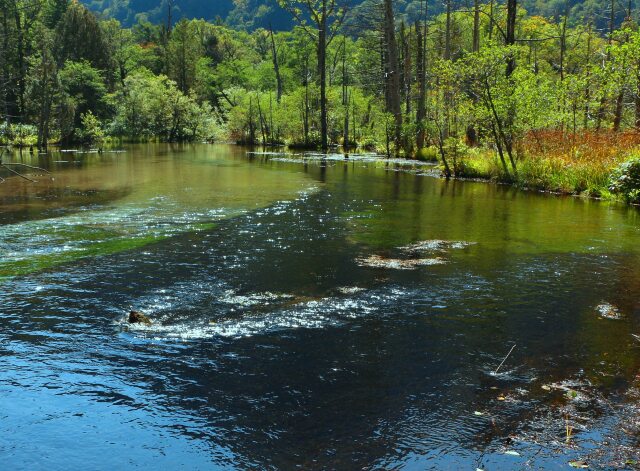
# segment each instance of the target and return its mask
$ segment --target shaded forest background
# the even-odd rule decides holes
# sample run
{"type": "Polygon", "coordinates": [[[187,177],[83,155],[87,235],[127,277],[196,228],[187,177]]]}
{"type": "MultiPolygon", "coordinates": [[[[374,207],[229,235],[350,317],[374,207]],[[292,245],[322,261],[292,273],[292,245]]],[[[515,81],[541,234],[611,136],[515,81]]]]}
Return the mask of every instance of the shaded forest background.
{"type": "MultiPolygon", "coordinates": [[[[84,0],[83,2],[93,11],[107,18],[116,18],[126,26],[130,26],[141,20],[145,20],[155,23],[166,21],[167,11],[171,7],[174,19],[189,18],[200,18],[208,21],[248,30],[271,27],[277,30],[289,29],[295,24],[289,14],[279,6],[277,0],[212,0],[208,1],[196,0],[147,0],[84,0]]],[[[571,26],[582,23],[592,23],[599,29],[606,30],[610,17],[610,0],[522,0],[519,4],[532,15],[548,17],[568,15],[571,26]]],[[[419,19],[421,14],[420,0],[394,0],[394,6],[398,19],[410,24],[419,19]]],[[[446,10],[446,2],[438,1],[430,5],[429,17],[437,16],[446,10]]],[[[632,11],[636,10],[637,0],[626,1],[622,8],[616,13],[617,21],[621,22],[625,16],[624,10],[631,6],[632,11]]],[[[352,0],[351,8],[367,10],[376,0],[352,0]]],[[[464,0],[457,2],[457,7],[472,7],[473,0],[464,0]]]]}

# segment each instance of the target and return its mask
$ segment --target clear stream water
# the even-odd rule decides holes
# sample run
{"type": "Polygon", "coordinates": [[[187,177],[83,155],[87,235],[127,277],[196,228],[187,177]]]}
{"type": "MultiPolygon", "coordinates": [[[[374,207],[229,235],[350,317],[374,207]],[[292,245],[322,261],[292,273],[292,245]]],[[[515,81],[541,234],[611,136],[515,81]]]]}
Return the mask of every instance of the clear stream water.
{"type": "MultiPolygon", "coordinates": [[[[482,183],[445,181],[429,176],[430,166],[377,161],[369,156],[344,157],[250,152],[237,146],[125,146],[124,152],[66,153],[12,159],[48,167],[55,179],[37,175],[38,184],[10,177],[0,185],[0,461],[2,469],[485,469],[567,469],[569,461],[586,457],[606,444],[624,420],[615,414],[640,369],[640,276],[640,213],[619,205],[529,193],[482,183]],[[130,326],[124,321],[130,308],[145,312],[153,321],[153,326],[130,326]],[[618,308],[621,319],[608,319],[598,310],[606,302],[618,308]],[[493,372],[514,343],[518,345],[498,373],[493,372]],[[576,428],[566,443],[567,420],[576,428]]],[[[633,448],[638,437],[623,435],[616,443],[633,448]]]]}

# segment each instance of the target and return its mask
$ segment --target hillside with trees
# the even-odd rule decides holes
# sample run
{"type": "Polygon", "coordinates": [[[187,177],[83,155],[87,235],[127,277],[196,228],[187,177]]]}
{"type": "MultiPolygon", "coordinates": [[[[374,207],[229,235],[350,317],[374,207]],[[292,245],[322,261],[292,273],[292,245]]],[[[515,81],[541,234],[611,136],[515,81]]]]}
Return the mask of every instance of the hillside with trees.
{"type": "MultiPolygon", "coordinates": [[[[168,22],[170,12],[172,20],[189,19],[204,19],[211,22],[227,24],[232,27],[249,30],[272,27],[277,30],[289,29],[295,24],[276,0],[220,0],[213,2],[203,2],[199,0],[163,0],[159,2],[147,0],[85,0],[85,5],[103,18],[116,18],[126,26],[130,26],[141,20],[147,20],[155,23],[168,22]]],[[[605,30],[610,20],[611,0],[553,0],[549,1],[531,0],[522,0],[521,5],[531,15],[549,17],[568,16],[570,24],[591,23],[600,30],[605,30]]],[[[421,19],[421,0],[397,0],[393,2],[396,16],[409,24],[421,19]]],[[[618,23],[624,21],[626,9],[636,10],[636,0],[619,4],[615,17],[618,23]]],[[[431,18],[445,12],[447,2],[437,1],[429,5],[428,17],[431,18]]],[[[350,0],[347,5],[354,10],[368,10],[376,0],[350,0]]],[[[469,9],[474,5],[473,0],[457,0],[451,3],[455,10],[469,9]]]]}

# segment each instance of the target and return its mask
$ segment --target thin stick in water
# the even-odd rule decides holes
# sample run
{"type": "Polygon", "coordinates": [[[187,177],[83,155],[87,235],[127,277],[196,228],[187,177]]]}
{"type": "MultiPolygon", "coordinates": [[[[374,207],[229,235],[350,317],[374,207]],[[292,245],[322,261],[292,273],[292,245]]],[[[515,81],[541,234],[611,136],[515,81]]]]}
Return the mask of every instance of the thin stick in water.
{"type": "Polygon", "coordinates": [[[3,167],[4,166],[21,166],[39,170],[45,172],[49,174],[51,174],[51,172],[43,168],[35,166],[19,163],[10,163],[2,162],[3,167]]]}
{"type": "Polygon", "coordinates": [[[500,364],[496,369],[493,374],[497,374],[499,370],[503,365],[505,362],[509,357],[516,346],[516,344],[514,344],[511,348],[508,353],[504,358],[500,364]]]}
{"type": "Polygon", "coordinates": [[[22,178],[34,183],[37,183],[37,181],[27,177],[12,169],[8,167],[7,167],[3,164],[1,164],[1,166],[10,172],[22,178]]]}

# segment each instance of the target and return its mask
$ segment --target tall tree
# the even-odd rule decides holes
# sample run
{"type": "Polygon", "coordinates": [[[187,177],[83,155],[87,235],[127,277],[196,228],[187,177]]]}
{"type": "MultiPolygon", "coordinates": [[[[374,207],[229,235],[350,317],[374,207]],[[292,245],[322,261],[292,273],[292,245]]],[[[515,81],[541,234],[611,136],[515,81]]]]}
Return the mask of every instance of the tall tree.
{"type": "Polygon", "coordinates": [[[273,30],[270,25],[269,31],[271,50],[272,59],[274,71],[276,79],[276,98],[278,103],[280,103],[282,97],[283,89],[283,84],[278,58],[278,50],[276,46],[275,38],[273,30]]]}
{"type": "Polygon", "coordinates": [[[428,0],[424,0],[424,4],[421,0],[421,9],[422,25],[419,20],[415,25],[417,48],[417,71],[418,85],[419,89],[416,116],[417,129],[416,144],[418,152],[424,147],[425,137],[426,102],[426,84],[427,80],[426,73],[426,49],[428,28],[427,23],[428,0]]]}
{"type": "Polygon", "coordinates": [[[395,152],[398,153],[399,149],[402,123],[402,119],[400,97],[400,77],[399,68],[398,51],[395,34],[395,19],[392,0],[384,0],[384,29],[386,92],[386,111],[394,116],[394,134],[395,152]]]}
{"type": "Polygon", "coordinates": [[[76,0],[73,0],[68,6],[57,26],[55,42],[58,65],[62,66],[68,60],[76,62],[87,61],[95,68],[101,70],[107,70],[111,59],[107,56],[109,48],[105,45],[100,25],[94,14],[76,0]]]}
{"type": "Polygon", "coordinates": [[[346,0],[278,0],[279,5],[291,13],[293,17],[306,33],[316,41],[317,62],[320,91],[321,123],[321,146],[323,151],[328,150],[328,122],[327,99],[327,86],[326,65],[327,49],[343,23],[347,12],[347,5],[346,0]],[[309,24],[308,17],[314,25],[309,24]]]}

